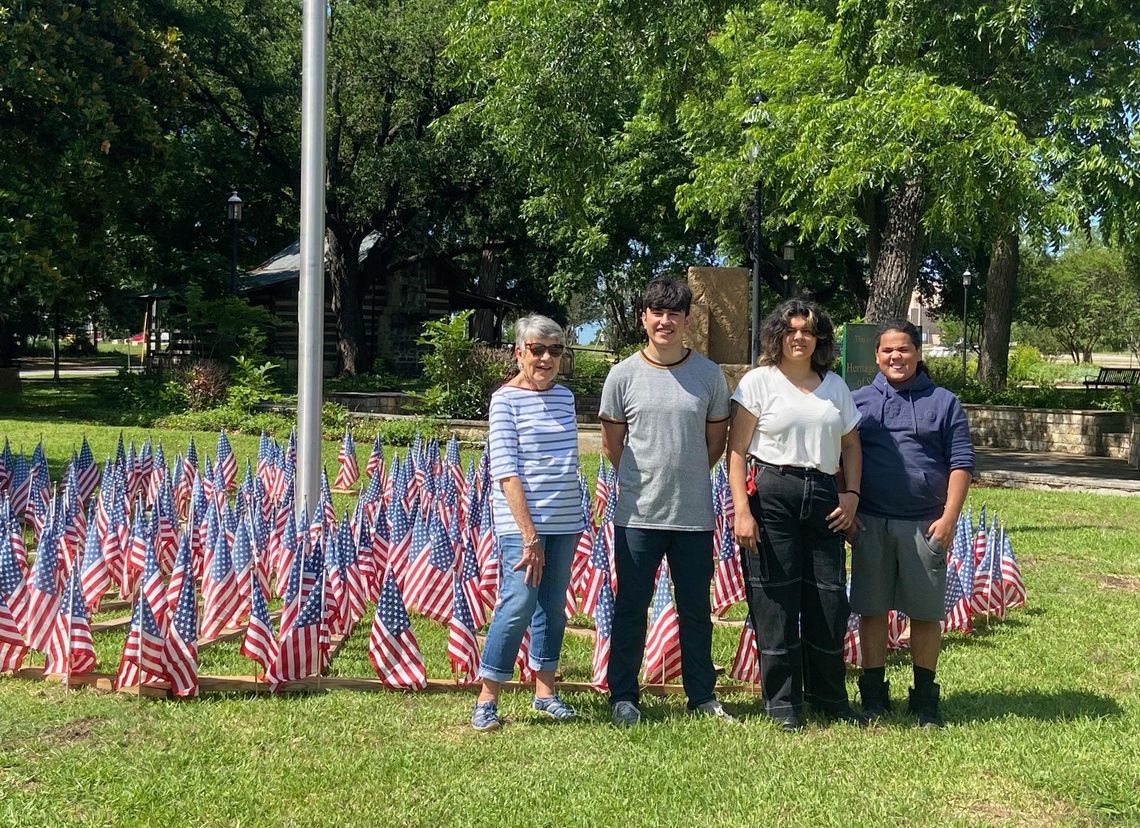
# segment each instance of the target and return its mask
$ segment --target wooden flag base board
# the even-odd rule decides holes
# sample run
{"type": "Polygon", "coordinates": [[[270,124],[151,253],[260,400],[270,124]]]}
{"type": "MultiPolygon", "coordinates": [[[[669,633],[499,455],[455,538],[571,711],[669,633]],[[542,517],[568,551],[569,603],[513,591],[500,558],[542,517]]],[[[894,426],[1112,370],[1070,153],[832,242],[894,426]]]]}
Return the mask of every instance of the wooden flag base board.
{"type": "MultiPolygon", "coordinates": [[[[311,694],[337,690],[362,692],[439,693],[461,692],[465,693],[478,692],[480,683],[459,684],[453,679],[428,679],[426,688],[419,691],[392,690],[377,678],[328,676],[313,676],[284,683],[277,688],[278,694],[311,694]]],[[[68,689],[87,687],[103,692],[113,692],[114,675],[94,672],[69,675],[45,674],[42,667],[25,667],[2,675],[28,680],[64,684],[68,689]]],[[[263,678],[252,676],[222,675],[199,675],[198,680],[200,693],[220,693],[269,694],[270,690],[263,678]]],[[[168,684],[159,684],[122,688],[119,692],[125,695],[149,698],[166,698],[170,696],[168,684]]],[[[641,684],[641,693],[662,697],[684,694],[683,686],[679,684],[641,684]]],[[[575,693],[602,693],[591,683],[559,681],[557,686],[560,691],[575,693]]],[[[754,695],[760,693],[757,685],[722,685],[715,687],[717,694],[740,693],[754,695]]],[[[533,690],[533,683],[510,681],[502,683],[503,690],[533,690]]]]}

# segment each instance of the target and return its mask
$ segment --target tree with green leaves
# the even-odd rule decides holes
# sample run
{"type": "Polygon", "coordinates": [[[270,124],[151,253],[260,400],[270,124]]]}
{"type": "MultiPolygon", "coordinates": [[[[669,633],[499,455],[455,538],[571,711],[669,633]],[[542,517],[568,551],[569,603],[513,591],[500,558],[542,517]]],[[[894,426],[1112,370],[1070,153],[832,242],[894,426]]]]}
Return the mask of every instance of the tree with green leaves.
{"type": "Polygon", "coordinates": [[[0,361],[8,365],[13,355],[14,336],[35,330],[44,313],[55,318],[90,314],[101,297],[116,290],[124,280],[119,254],[129,230],[132,200],[163,167],[168,133],[178,127],[177,110],[185,94],[184,56],[178,48],[176,34],[156,24],[144,5],[125,0],[111,4],[90,4],[60,0],[17,1],[0,6],[0,200],[4,216],[0,223],[0,361]]]}
{"type": "Polygon", "coordinates": [[[1049,331],[1075,363],[1091,362],[1093,351],[1100,346],[1129,347],[1129,338],[1137,335],[1133,327],[1140,318],[1140,275],[1130,272],[1120,251],[1100,244],[1072,239],[1059,255],[1033,253],[1022,257],[1023,266],[1022,281],[1017,308],[1017,318],[1049,331]]]}

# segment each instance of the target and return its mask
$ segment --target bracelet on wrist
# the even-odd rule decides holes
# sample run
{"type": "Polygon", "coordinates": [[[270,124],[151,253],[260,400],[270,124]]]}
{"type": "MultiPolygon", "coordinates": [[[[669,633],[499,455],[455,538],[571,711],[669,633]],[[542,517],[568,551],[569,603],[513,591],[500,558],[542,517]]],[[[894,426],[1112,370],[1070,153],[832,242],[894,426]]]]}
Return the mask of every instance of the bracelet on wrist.
{"type": "Polygon", "coordinates": [[[856,490],[845,489],[840,492],[842,494],[853,494],[861,499],[861,493],[856,490]]]}
{"type": "Polygon", "coordinates": [[[524,549],[532,547],[539,545],[540,539],[537,534],[529,540],[524,539],[523,546],[524,549]]]}

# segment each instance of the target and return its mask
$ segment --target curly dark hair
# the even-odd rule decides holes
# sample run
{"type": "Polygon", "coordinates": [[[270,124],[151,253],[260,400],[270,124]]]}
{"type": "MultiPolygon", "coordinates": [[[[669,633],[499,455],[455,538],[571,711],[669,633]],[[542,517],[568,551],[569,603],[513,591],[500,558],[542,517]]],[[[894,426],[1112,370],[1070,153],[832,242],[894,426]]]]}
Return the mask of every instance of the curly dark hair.
{"type": "Polygon", "coordinates": [[[828,314],[817,303],[797,298],[792,298],[778,305],[764,321],[760,334],[760,365],[779,365],[783,357],[783,337],[791,329],[790,320],[795,317],[804,318],[808,324],[807,329],[816,336],[816,347],[811,358],[811,366],[822,379],[831,368],[835,358],[834,326],[828,314]]]}

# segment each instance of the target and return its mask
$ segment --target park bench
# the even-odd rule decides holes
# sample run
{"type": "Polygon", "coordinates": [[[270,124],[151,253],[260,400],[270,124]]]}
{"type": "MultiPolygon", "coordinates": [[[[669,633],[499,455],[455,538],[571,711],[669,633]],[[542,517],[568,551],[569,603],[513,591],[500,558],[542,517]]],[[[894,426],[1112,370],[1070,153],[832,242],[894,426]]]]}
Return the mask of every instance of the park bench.
{"type": "Polygon", "coordinates": [[[1095,380],[1085,380],[1084,385],[1088,388],[1115,387],[1130,387],[1140,384],[1140,368],[1105,368],[1101,367],[1095,380]]]}

